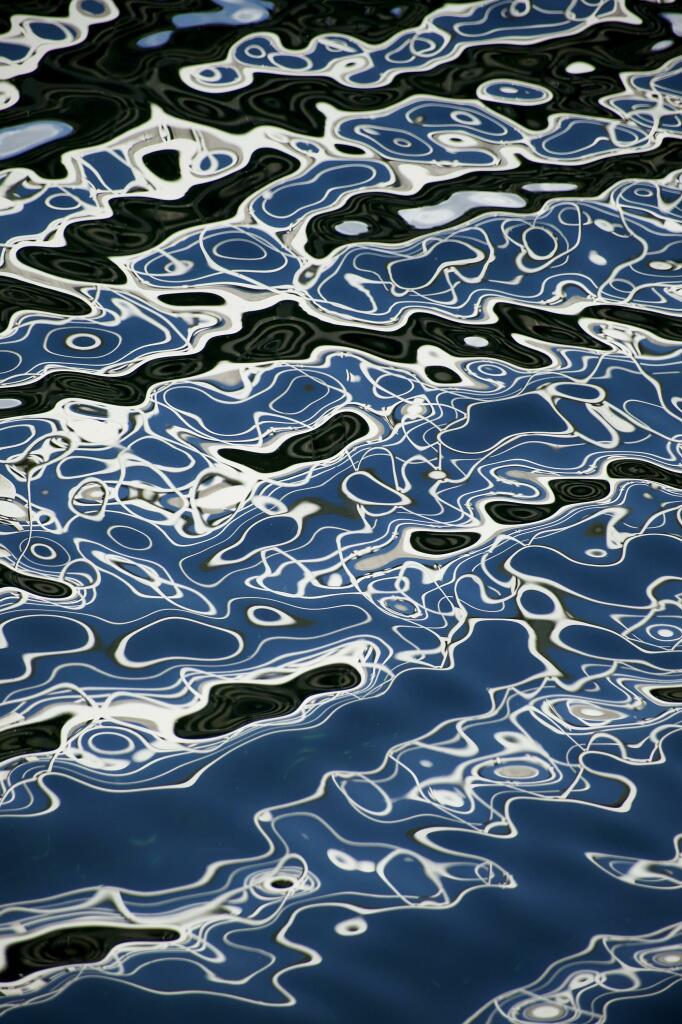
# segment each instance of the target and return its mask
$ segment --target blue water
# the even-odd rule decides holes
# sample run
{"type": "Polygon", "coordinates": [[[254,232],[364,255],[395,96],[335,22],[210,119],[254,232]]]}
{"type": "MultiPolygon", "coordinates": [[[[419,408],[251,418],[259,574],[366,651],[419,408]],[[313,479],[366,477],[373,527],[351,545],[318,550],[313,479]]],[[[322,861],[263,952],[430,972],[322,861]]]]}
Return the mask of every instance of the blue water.
{"type": "Polygon", "coordinates": [[[25,1],[0,12],[0,843],[0,1012],[34,1024],[89,1021],[321,1022],[450,1020],[459,1024],[674,1022],[682,1015],[682,518],[682,14],[678,5],[642,0],[481,0],[475,3],[252,0],[25,1]]]}

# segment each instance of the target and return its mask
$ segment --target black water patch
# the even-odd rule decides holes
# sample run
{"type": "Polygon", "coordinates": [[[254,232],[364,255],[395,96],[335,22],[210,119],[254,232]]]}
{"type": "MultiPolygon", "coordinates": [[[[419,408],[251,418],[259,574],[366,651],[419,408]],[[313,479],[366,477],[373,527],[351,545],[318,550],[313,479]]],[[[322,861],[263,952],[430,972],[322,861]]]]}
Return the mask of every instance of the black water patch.
{"type": "Polygon", "coordinates": [[[668,704],[682,704],[682,687],[678,686],[671,686],[669,687],[656,687],[649,690],[649,694],[656,699],[668,704]]]}
{"type": "Polygon", "coordinates": [[[71,716],[67,714],[60,714],[52,718],[13,727],[0,732],[0,759],[4,760],[29,754],[49,752],[59,748],[62,730],[65,724],[70,720],[71,716]]]}
{"type": "MultiPolygon", "coordinates": [[[[21,14],[36,17],[44,16],[51,17],[66,17],[69,11],[71,0],[21,0],[21,14]]],[[[4,33],[10,29],[12,16],[16,17],[17,12],[16,5],[8,4],[6,8],[0,9],[0,32],[4,33]]]]}
{"type": "Polygon", "coordinates": [[[147,943],[170,942],[178,939],[180,934],[172,929],[101,926],[74,926],[32,936],[11,944],[5,950],[5,966],[0,971],[0,983],[14,982],[34,973],[52,968],[81,965],[100,962],[117,946],[123,943],[147,943]]]}
{"type": "Polygon", "coordinates": [[[432,365],[425,368],[425,375],[434,383],[446,386],[461,382],[461,376],[447,366],[439,365],[432,365]]]}
{"type": "MultiPolygon", "coordinates": [[[[65,176],[61,155],[69,150],[101,143],[147,120],[152,103],[173,115],[239,134],[261,125],[273,125],[300,133],[322,135],[325,118],[318,105],[322,100],[350,113],[381,109],[414,95],[473,98],[479,85],[493,77],[513,77],[550,88],[554,97],[540,108],[497,105],[530,129],[542,128],[551,114],[566,112],[604,116],[603,97],[622,90],[621,71],[655,69],[660,63],[660,53],[651,51],[654,44],[665,40],[673,44],[664,52],[666,60],[682,53],[682,40],[646,1],[630,0],[628,5],[641,24],[602,24],[590,26],[573,38],[563,36],[532,45],[472,46],[453,61],[419,73],[405,72],[388,85],[373,89],[351,89],[319,75],[270,76],[259,72],[248,87],[217,96],[195,92],[179,80],[179,69],[192,63],[221,61],[232,44],[253,30],[253,25],[234,27],[215,25],[175,30],[162,48],[145,50],[135,44],[144,35],[173,29],[167,6],[157,0],[142,0],[126,6],[114,22],[93,26],[80,46],[47,53],[34,73],[16,79],[20,100],[0,116],[0,127],[11,127],[39,117],[65,121],[75,128],[70,138],[53,141],[21,156],[21,165],[51,179],[65,176]],[[589,76],[575,76],[565,70],[572,61],[583,59],[588,50],[598,69],[589,76]]],[[[262,24],[263,30],[277,32],[286,43],[304,47],[327,19],[326,30],[375,41],[421,20],[424,14],[441,4],[376,2],[312,3],[302,0],[296,4],[277,3],[274,17],[262,24]]],[[[186,0],[183,11],[205,10],[205,0],[186,0]]],[[[15,158],[0,162],[0,167],[16,164],[15,158]]]]}
{"type": "Polygon", "coordinates": [[[413,549],[420,553],[435,556],[448,555],[469,547],[477,542],[481,538],[478,533],[471,531],[432,531],[416,530],[410,534],[410,543],[413,549]]]}
{"type": "Polygon", "coordinates": [[[201,226],[233,216],[245,198],[279,178],[298,169],[299,162],[286,154],[270,149],[263,149],[256,152],[245,167],[219,179],[193,186],[183,198],[167,201],[151,197],[124,197],[111,201],[112,216],[99,220],[90,220],[68,225],[64,235],[64,245],[57,247],[30,246],[20,250],[19,257],[23,264],[55,276],[108,285],[125,284],[126,274],[108,257],[134,254],[159,245],[170,235],[181,230],[201,226]]]}
{"type": "Polygon", "coordinates": [[[610,494],[610,485],[605,481],[582,478],[550,480],[549,485],[554,495],[554,501],[545,503],[504,501],[502,500],[490,502],[486,505],[486,512],[496,522],[503,525],[523,525],[536,523],[545,520],[563,507],[602,500],[610,494]]]}
{"type": "Polygon", "coordinates": [[[181,292],[169,293],[159,296],[159,301],[166,305],[174,307],[195,307],[218,306],[224,305],[224,300],[219,294],[189,289],[181,292]]]}
{"type": "MultiPolygon", "coordinates": [[[[548,366],[551,360],[546,354],[515,341],[511,333],[518,332],[533,340],[605,351],[608,347],[590,336],[580,325],[578,317],[542,310],[533,310],[501,302],[495,305],[496,322],[490,323],[463,324],[419,312],[394,331],[379,331],[353,326],[342,326],[315,319],[290,300],[284,300],[267,309],[246,313],[239,331],[229,335],[214,335],[200,352],[152,359],[126,374],[105,376],[79,371],[62,370],[53,372],[32,383],[0,388],[0,398],[18,402],[16,406],[0,409],[0,419],[48,411],[64,398],[74,398],[114,405],[135,405],[143,403],[150,387],[168,381],[176,381],[208,372],[222,361],[243,364],[255,364],[274,361],[304,361],[321,345],[351,350],[400,364],[414,365],[421,345],[437,346],[452,357],[499,360],[530,370],[548,366]],[[473,332],[487,340],[489,346],[474,351],[465,341],[473,332]]],[[[205,293],[188,290],[182,296],[201,296],[205,293]]]]}
{"type": "MultiPolygon", "coordinates": [[[[682,318],[652,310],[637,309],[631,306],[624,306],[597,305],[583,311],[582,317],[588,316],[651,333],[667,341],[682,342],[682,318]]],[[[680,160],[682,163],[682,145],[680,151],[680,160]]]]}
{"type": "Polygon", "coordinates": [[[655,464],[642,460],[621,459],[610,462],[607,468],[607,473],[609,477],[616,479],[641,480],[649,482],[656,482],[675,489],[682,489],[682,473],[656,466],[655,464]]]}
{"type": "MultiPolygon", "coordinates": [[[[176,28],[172,17],[179,13],[207,13],[207,0],[183,0],[170,6],[163,0],[140,0],[120,6],[115,20],[90,26],[87,37],[77,46],[46,53],[35,71],[16,80],[21,95],[17,104],[0,114],[0,126],[12,126],[37,117],[64,120],[75,128],[66,146],[57,140],[21,156],[21,164],[48,178],[63,178],[65,170],[60,157],[72,148],[97,145],[148,120],[151,104],[156,104],[169,113],[233,132],[244,132],[269,120],[265,104],[260,102],[277,82],[256,83],[254,104],[245,99],[248,89],[227,97],[204,96],[183,85],[177,72],[200,59],[205,62],[222,61],[233,43],[259,29],[279,33],[285,45],[303,49],[320,32],[348,32],[369,42],[381,42],[402,29],[419,23],[429,11],[441,7],[441,0],[413,0],[399,5],[390,0],[346,0],[341,4],[325,0],[312,4],[307,0],[275,0],[272,17],[260,25],[248,24],[232,26],[213,24],[176,28]],[[144,36],[169,31],[172,37],[161,48],[145,48],[137,45],[144,36]]],[[[302,82],[287,79],[277,104],[279,124],[285,126],[287,104],[291,109],[290,127],[297,113],[296,93],[302,82]]],[[[319,121],[312,96],[303,119],[319,121]]],[[[318,96],[323,96],[323,85],[318,79],[318,96]]]]}
{"type": "Polygon", "coordinates": [[[366,420],[355,412],[343,412],[333,416],[323,424],[307,432],[288,439],[275,450],[270,452],[249,449],[229,448],[220,449],[218,454],[222,458],[239,464],[260,473],[274,473],[297,465],[329,459],[339,454],[351,443],[368,434],[368,425],[366,420]]]}
{"type": "Polygon", "coordinates": [[[470,324],[448,320],[432,314],[414,313],[405,324],[392,331],[381,331],[329,323],[312,318],[289,299],[249,320],[245,317],[242,331],[223,337],[223,358],[235,362],[251,363],[287,359],[306,359],[319,346],[325,345],[354,350],[399,363],[415,364],[420,346],[437,346],[450,356],[500,359],[522,368],[533,369],[549,366],[551,360],[546,354],[512,339],[512,333],[524,334],[533,340],[607,351],[607,346],[592,338],[579,324],[578,317],[562,315],[544,310],[533,310],[501,302],[495,305],[496,322],[470,324]],[[488,344],[485,350],[474,352],[465,340],[474,333],[485,338],[488,344]]]}
{"type": "Polygon", "coordinates": [[[0,331],[5,331],[13,314],[23,311],[41,312],[66,316],[83,317],[91,312],[90,306],[84,301],[67,293],[16,279],[7,275],[0,275],[0,331]]]}
{"type": "Polygon", "coordinates": [[[219,684],[211,688],[206,706],[177,720],[174,731],[180,739],[202,739],[229,734],[241,727],[258,721],[281,717],[292,713],[309,697],[314,695],[346,690],[356,687],[362,681],[359,672],[351,666],[340,663],[308,670],[287,683],[271,685],[261,683],[219,684]]]}
{"type": "Polygon", "coordinates": [[[73,595],[73,589],[63,581],[30,575],[5,566],[0,565],[0,588],[7,587],[12,587],[20,589],[33,596],[60,599],[66,598],[73,595]]]}
{"type": "MultiPolygon", "coordinates": [[[[419,24],[430,12],[437,10],[442,6],[442,0],[405,0],[397,3],[393,0],[343,0],[343,4],[335,0],[289,0],[278,4],[275,16],[262,27],[277,34],[287,48],[304,49],[317,35],[345,33],[372,44],[384,42],[400,31],[419,24]]],[[[454,0],[463,4],[467,0],[454,0]]]]}
{"type": "MultiPolygon", "coordinates": [[[[401,211],[434,206],[463,191],[478,191],[512,193],[526,201],[523,208],[504,210],[511,217],[536,213],[552,198],[572,199],[578,197],[596,196],[629,178],[659,179],[679,168],[682,157],[682,147],[678,139],[664,140],[653,152],[628,156],[608,157],[585,164],[563,168],[550,163],[540,163],[521,157],[518,167],[501,170],[493,168],[466,172],[450,177],[426,185],[413,195],[398,194],[394,191],[374,191],[352,195],[340,208],[313,216],[307,224],[306,250],[314,259],[322,259],[349,242],[349,238],[338,231],[338,226],[348,220],[362,221],[367,227],[361,238],[363,245],[386,242],[393,244],[406,242],[433,232],[434,227],[414,228],[401,216],[401,211]],[[558,182],[576,186],[574,190],[556,193],[528,191],[523,186],[558,182]]],[[[476,206],[443,223],[442,228],[457,225],[496,209],[492,196],[490,207],[476,206]]]]}
{"type": "Polygon", "coordinates": [[[168,181],[177,181],[181,176],[179,153],[176,149],[169,147],[164,148],[147,153],[142,158],[144,164],[154,175],[168,181]]]}

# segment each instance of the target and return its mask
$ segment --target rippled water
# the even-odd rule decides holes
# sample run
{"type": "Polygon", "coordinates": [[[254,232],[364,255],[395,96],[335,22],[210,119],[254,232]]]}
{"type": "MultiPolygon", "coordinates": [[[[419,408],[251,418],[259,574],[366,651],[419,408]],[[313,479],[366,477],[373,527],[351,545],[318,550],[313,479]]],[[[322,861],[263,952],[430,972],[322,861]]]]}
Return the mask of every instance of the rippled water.
{"type": "Polygon", "coordinates": [[[0,681],[0,1015],[16,1009],[31,1024],[91,1021],[390,1022],[674,1024],[682,1015],[682,713],[682,354],[682,8],[649,0],[408,0],[16,0],[0,10],[0,681]]]}

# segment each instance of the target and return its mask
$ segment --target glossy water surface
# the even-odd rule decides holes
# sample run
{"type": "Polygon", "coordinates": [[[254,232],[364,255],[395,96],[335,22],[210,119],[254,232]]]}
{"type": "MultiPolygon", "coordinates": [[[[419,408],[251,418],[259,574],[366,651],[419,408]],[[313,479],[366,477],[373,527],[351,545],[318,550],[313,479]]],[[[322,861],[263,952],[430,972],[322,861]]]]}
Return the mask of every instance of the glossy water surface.
{"type": "Polygon", "coordinates": [[[117,0],[16,0],[0,9],[0,951],[0,1010],[30,1024],[141,1022],[372,1022],[675,1024],[682,1009],[682,503],[682,7],[652,0],[117,0]]]}

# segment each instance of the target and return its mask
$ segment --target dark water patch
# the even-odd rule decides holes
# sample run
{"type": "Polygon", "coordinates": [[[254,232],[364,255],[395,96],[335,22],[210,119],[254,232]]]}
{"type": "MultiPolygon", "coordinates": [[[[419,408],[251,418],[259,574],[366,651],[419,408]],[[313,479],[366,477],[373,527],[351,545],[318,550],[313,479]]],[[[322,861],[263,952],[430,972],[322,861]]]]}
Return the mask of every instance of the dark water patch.
{"type": "Polygon", "coordinates": [[[609,484],[605,481],[576,478],[549,481],[549,486],[554,495],[554,501],[545,503],[502,501],[489,502],[486,506],[486,511],[495,522],[505,525],[523,525],[543,521],[565,506],[603,500],[610,492],[609,484]]]}
{"type": "MultiPolygon", "coordinates": [[[[374,44],[386,41],[398,32],[418,24],[431,12],[439,9],[442,5],[441,0],[407,0],[397,3],[393,0],[344,0],[343,4],[335,0],[318,0],[314,4],[308,0],[295,0],[295,2],[280,2],[273,17],[268,23],[267,28],[278,36],[286,47],[294,49],[304,49],[318,34],[351,33],[354,37],[374,44]]],[[[463,5],[467,0],[455,0],[463,5]]]]}
{"type": "Polygon", "coordinates": [[[0,331],[4,331],[8,325],[13,314],[23,311],[40,312],[76,317],[87,315],[91,310],[88,304],[75,296],[14,278],[6,275],[0,275],[0,331]]]}
{"type": "Polygon", "coordinates": [[[682,686],[670,686],[668,687],[657,687],[651,688],[648,692],[652,697],[665,703],[674,704],[682,704],[682,686]]]}
{"type": "Polygon", "coordinates": [[[14,982],[34,973],[51,968],[100,962],[117,946],[123,943],[148,943],[169,942],[179,939],[179,933],[170,929],[98,926],[74,926],[45,933],[10,944],[5,950],[5,966],[0,971],[0,983],[14,982]]]}
{"type": "MultiPolygon", "coordinates": [[[[598,196],[626,178],[659,179],[679,168],[682,160],[682,147],[678,139],[667,139],[651,152],[630,156],[608,157],[585,164],[562,168],[521,157],[517,168],[474,171],[426,185],[416,193],[408,196],[391,192],[376,191],[353,195],[338,210],[313,216],[308,223],[306,249],[313,258],[321,259],[353,240],[339,232],[338,226],[349,220],[362,222],[367,227],[361,237],[362,243],[405,242],[432,232],[434,227],[414,228],[401,216],[401,212],[437,205],[462,192],[510,193],[524,200],[525,205],[519,212],[525,214],[538,212],[546,202],[559,194],[569,198],[598,196]],[[536,186],[558,181],[574,186],[570,192],[556,193],[529,190],[524,186],[536,186]]],[[[489,207],[473,205],[437,227],[462,223],[495,208],[492,195],[489,207]]]]}
{"type": "Polygon", "coordinates": [[[169,293],[159,296],[159,301],[166,305],[174,307],[185,307],[218,306],[224,305],[224,301],[222,297],[216,293],[193,290],[188,290],[184,292],[169,293]]]}
{"type": "Polygon", "coordinates": [[[682,473],[665,468],[659,467],[647,461],[622,459],[610,462],[607,468],[607,475],[615,479],[642,480],[659,483],[672,488],[682,489],[682,473]]]}
{"type": "MultiPolygon", "coordinates": [[[[68,13],[70,5],[70,0],[21,0],[21,13],[25,15],[53,17],[65,17],[68,13]]],[[[5,33],[10,29],[12,17],[17,15],[17,5],[7,4],[0,12],[0,32],[5,33]]]]}
{"type": "Polygon", "coordinates": [[[69,585],[60,580],[37,577],[0,564],[0,588],[7,587],[18,588],[33,596],[60,599],[66,598],[73,595],[73,590],[69,585]]]}
{"type": "Polygon", "coordinates": [[[448,555],[464,549],[476,543],[480,538],[480,534],[470,531],[434,531],[416,530],[410,534],[410,543],[414,550],[422,554],[435,555],[448,555]]]}
{"type": "MultiPolygon", "coordinates": [[[[660,54],[650,49],[657,41],[672,41],[665,58],[682,53],[682,41],[648,3],[631,0],[629,7],[641,20],[641,25],[603,24],[590,27],[572,39],[563,37],[523,47],[510,45],[470,48],[454,61],[421,73],[404,73],[389,85],[370,90],[347,88],[323,76],[270,76],[257,73],[252,85],[219,96],[200,95],[178,80],[180,68],[196,62],[199,51],[203,62],[222,60],[230,45],[255,28],[215,26],[174,31],[168,43],[159,50],[144,50],[135,45],[141,36],[170,28],[162,5],[144,0],[129,6],[112,24],[93,26],[81,46],[47,54],[33,74],[17,79],[21,99],[0,116],[0,127],[19,125],[38,116],[65,121],[75,127],[68,140],[57,140],[21,157],[21,163],[44,176],[58,178],[65,174],[60,155],[72,148],[94,145],[147,120],[153,102],[169,113],[238,134],[266,124],[315,135],[323,133],[325,118],[318,105],[321,101],[352,112],[377,110],[423,92],[435,97],[473,98],[479,85],[492,77],[512,77],[549,88],[554,94],[538,116],[531,108],[513,107],[514,118],[540,128],[551,113],[574,112],[604,117],[601,98],[622,88],[619,72],[632,68],[644,71],[660,65],[660,54]],[[570,75],[565,68],[573,61],[583,59],[587,49],[600,70],[597,76],[570,75]]],[[[288,36],[285,22],[287,7],[280,8],[281,19],[265,22],[263,28],[281,30],[284,38],[300,37],[304,7],[317,22],[319,4],[292,6],[288,36]]],[[[335,31],[360,32],[351,4],[339,5],[335,31]]],[[[421,5],[398,5],[408,20],[421,5]]],[[[365,6],[367,23],[374,20],[373,7],[365,6]]],[[[200,9],[192,4],[183,5],[183,11],[200,9]]]]}
{"type": "Polygon", "coordinates": [[[463,357],[482,354],[473,350],[466,340],[473,334],[484,337],[488,343],[485,352],[486,358],[499,359],[524,368],[532,369],[550,365],[550,358],[543,353],[518,342],[511,337],[513,331],[541,341],[605,350],[606,346],[592,338],[579,324],[578,317],[564,316],[544,310],[531,310],[501,302],[494,307],[498,322],[485,324],[456,322],[420,312],[413,315],[400,328],[390,332],[334,324],[316,319],[299,308],[296,303],[287,300],[279,303],[264,315],[256,314],[251,318],[245,317],[242,331],[222,338],[223,358],[238,362],[261,362],[276,359],[306,359],[320,345],[330,345],[351,349],[400,363],[415,364],[418,350],[423,345],[437,346],[450,356],[463,357]]]}
{"type": "Polygon", "coordinates": [[[5,760],[15,757],[30,754],[48,752],[56,749],[60,746],[62,729],[72,716],[65,714],[60,714],[52,718],[13,727],[0,732],[0,759],[5,760]]]}
{"type": "MultiPolygon", "coordinates": [[[[241,330],[230,335],[215,335],[199,353],[151,359],[127,374],[108,376],[72,371],[55,371],[32,383],[0,388],[0,399],[13,405],[0,403],[0,419],[49,411],[63,398],[77,398],[114,405],[135,405],[144,401],[149,389],[156,384],[206,373],[223,360],[240,364],[304,360],[322,345],[354,350],[395,363],[414,365],[420,346],[434,345],[456,358],[482,357],[505,362],[530,370],[550,365],[549,356],[511,339],[511,332],[521,333],[536,341],[607,351],[608,347],[593,338],[579,325],[579,318],[542,310],[532,310],[502,302],[495,305],[497,323],[473,324],[457,323],[421,313],[413,315],[403,327],[390,332],[332,324],[312,317],[291,300],[284,300],[265,310],[245,314],[241,330]],[[485,349],[473,349],[465,340],[474,334],[487,340],[485,349]]],[[[195,296],[199,305],[203,292],[172,293],[182,298],[178,305],[191,305],[195,296]]],[[[434,383],[456,384],[456,373],[446,367],[435,370],[445,374],[446,381],[430,376],[434,383]]]]}
{"type": "Polygon", "coordinates": [[[245,167],[224,178],[196,185],[181,199],[168,201],[144,197],[121,198],[111,201],[112,216],[101,220],[91,220],[70,225],[65,232],[65,244],[57,248],[34,246],[23,248],[20,253],[21,262],[50,275],[103,284],[123,284],[127,276],[108,257],[132,254],[162,243],[165,238],[176,232],[233,216],[241,204],[252,192],[297,169],[300,164],[292,157],[271,148],[257,151],[245,167]]]}
{"type": "Polygon", "coordinates": [[[181,171],[178,151],[173,148],[163,148],[143,155],[142,160],[146,167],[156,176],[168,181],[177,181],[181,176],[181,171]]]}
{"type": "MultiPolygon", "coordinates": [[[[682,341],[682,319],[678,316],[647,310],[638,309],[630,306],[595,305],[583,311],[582,315],[605,320],[651,333],[658,336],[667,341],[682,341]]],[[[682,147],[679,154],[682,161],[682,147]]]]}
{"type": "Polygon", "coordinates": [[[271,685],[254,683],[232,684],[219,684],[211,688],[207,705],[201,709],[177,720],[174,731],[177,736],[183,739],[203,739],[227,734],[241,727],[258,721],[285,716],[293,712],[310,696],[355,688],[362,681],[357,669],[345,664],[333,664],[305,671],[285,684],[271,685]]]}
{"type": "MultiPolygon", "coordinates": [[[[234,132],[243,132],[268,121],[267,93],[274,89],[277,94],[278,123],[284,126],[298,118],[321,128],[323,121],[314,109],[314,98],[298,79],[287,79],[282,90],[277,82],[256,83],[253,102],[247,89],[231,97],[203,98],[179,82],[178,70],[200,58],[206,62],[222,60],[234,42],[260,28],[278,33],[285,44],[304,48],[319,31],[349,31],[354,37],[380,43],[402,29],[419,23],[428,12],[441,6],[439,0],[422,0],[398,5],[390,0],[348,0],[341,5],[325,0],[311,5],[307,0],[292,4],[284,0],[274,0],[272,16],[266,22],[236,25],[214,24],[178,27],[173,24],[174,14],[206,14],[211,0],[185,0],[170,7],[164,0],[137,0],[136,4],[121,5],[115,21],[91,25],[87,36],[78,46],[47,53],[32,74],[16,79],[21,97],[16,105],[0,114],[0,127],[24,124],[38,108],[46,117],[56,110],[75,130],[67,147],[56,141],[22,158],[22,164],[45,177],[60,178],[65,175],[60,156],[72,147],[93,146],[148,120],[152,102],[170,113],[234,132]],[[171,32],[167,42],[160,49],[139,47],[139,39],[161,32],[171,32]],[[297,103],[297,91],[306,93],[301,104],[297,103]]],[[[315,97],[323,98],[323,85],[319,82],[315,97]]]]}
{"type": "Polygon", "coordinates": [[[369,433],[367,421],[355,412],[343,412],[332,417],[320,426],[310,431],[291,438],[284,442],[275,450],[270,452],[233,448],[223,448],[219,450],[220,457],[239,464],[260,473],[273,473],[298,465],[331,458],[340,453],[350,444],[369,433]]]}
{"type": "Polygon", "coordinates": [[[447,366],[437,365],[426,366],[425,372],[426,376],[434,383],[445,386],[455,384],[461,382],[461,376],[447,366]]]}

